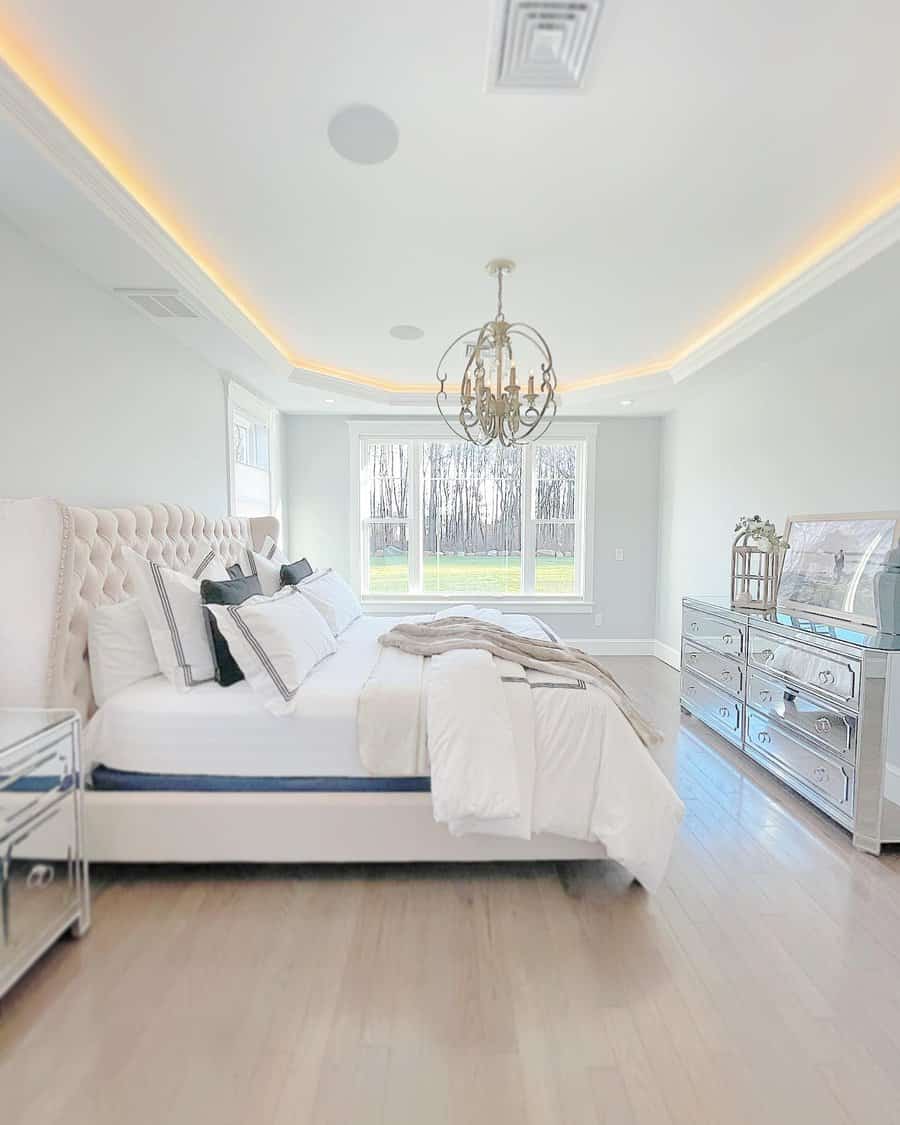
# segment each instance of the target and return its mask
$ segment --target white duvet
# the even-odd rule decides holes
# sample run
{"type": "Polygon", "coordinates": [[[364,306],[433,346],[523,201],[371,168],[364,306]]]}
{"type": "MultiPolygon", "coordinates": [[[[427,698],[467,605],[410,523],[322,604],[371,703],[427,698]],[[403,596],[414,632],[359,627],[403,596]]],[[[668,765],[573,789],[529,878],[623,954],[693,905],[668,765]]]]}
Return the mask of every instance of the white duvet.
{"type": "MultiPolygon", "coordinates": [[[[529,670],[481,651],[459,649],[429,659],[384,647],[359,699],[358,740],[363,767],[372,775],[395,776],[430,773],[434,816],[455,834],[482,832],[526,838],[545,832],[603,844],[609,856],[623,864],[649,891],[657,889],[663,878],[685,806],[609,695],[587,682],[529,670]]],[[[535,619],[464,607],[465,614],[496,622],[525,635],[545,636],[535,619]]]]}

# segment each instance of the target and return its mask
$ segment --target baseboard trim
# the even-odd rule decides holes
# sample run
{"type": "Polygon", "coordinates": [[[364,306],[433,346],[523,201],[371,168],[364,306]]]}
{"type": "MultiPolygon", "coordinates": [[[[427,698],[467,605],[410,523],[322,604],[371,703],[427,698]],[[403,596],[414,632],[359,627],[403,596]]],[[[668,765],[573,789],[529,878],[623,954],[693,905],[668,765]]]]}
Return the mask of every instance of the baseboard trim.
{"type": "Polygon", "coordinates": [[[629,639],[603,638],[591,638],[587,639],[571,638],[563,638],[564,641],[592,655],[605,656],[647,656],[654,655],[653,649],[654,643],[650,638],[629,639]]]}
{"type": "Polygon", "coordinates": [[[679,650],[671,647],[656,639],[653,643],[652,654],[658,659],[676,669],[680,670],[680,654],[679,650]]]}
{"type": "Polygon", "coordinates": [[[889,800],[896,804],[900,805],[900,767],[896,766],[891,763],[887,763],[885,767],[885,773],[884,796],[889,800]]]}

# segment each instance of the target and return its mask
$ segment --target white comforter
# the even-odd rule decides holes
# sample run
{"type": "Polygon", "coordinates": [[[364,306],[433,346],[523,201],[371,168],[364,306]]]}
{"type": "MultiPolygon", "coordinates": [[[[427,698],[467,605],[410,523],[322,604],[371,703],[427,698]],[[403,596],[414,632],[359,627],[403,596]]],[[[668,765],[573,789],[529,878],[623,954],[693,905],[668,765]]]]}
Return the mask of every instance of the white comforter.
{"type": "MultiPolygon", "coordinates": [[[[609,696],[592,684],[529,670],[481,651],[457,650],[428,659],[385,647],[361,695],[358,715],[360,756],[370,774],[385,776],[430,773],[435,818],[455,834],[482,832],[526,838],[545,832],[603,844],[610,857],[622,863],[648,890],[655,890],[662,881],[684,806],[651,756],[609,696]]],[[[545,635],[535,619],[457,607],[446,613],[471,615],[538,638],[545,635]]]]}

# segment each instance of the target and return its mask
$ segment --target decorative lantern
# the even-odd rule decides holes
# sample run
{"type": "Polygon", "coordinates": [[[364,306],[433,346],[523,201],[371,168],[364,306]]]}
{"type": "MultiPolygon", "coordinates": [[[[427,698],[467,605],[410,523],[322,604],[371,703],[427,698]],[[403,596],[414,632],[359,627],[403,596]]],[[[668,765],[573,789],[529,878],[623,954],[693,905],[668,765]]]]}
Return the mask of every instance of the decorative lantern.
{"type": "Polygon", "coordinates": [[[784,554],[789,545],[784,536],[778,535],[771,521],[762,521],[759,516],[740,518],[735,527],[736,536],[732,548],[731,603],[734,608],[768,610],[775,608],[784,554]]]}

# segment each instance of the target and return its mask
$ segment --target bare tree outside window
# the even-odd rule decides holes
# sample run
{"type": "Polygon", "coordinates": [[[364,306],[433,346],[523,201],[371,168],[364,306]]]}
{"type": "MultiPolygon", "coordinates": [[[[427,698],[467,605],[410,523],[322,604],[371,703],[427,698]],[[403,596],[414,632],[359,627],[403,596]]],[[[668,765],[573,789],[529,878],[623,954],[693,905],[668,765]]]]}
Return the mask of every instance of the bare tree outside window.
{"type": "Polygon", "coordinates": [[[409,484],[409,446],[405,442],[372,443],[369,448],[368,472],[369,486],[368,518],[369,568],[369,591],[375,593],[406,593],[409,588],[408,496],[409,484]]]}
{"type": "Polygon", "coordinates": [[[574,446],[555,443],[537,447],[535,451],[534,484],[534,518],[536,522],[535,547],[535,591],[539,593],[573,593],[575,588],[577,452],[574,446]]]}
{"type": "Polygon", "coordinates": [[[523,496],[526,452],[520,448],[506,449],[498,445],[483,447],[456,441],[422,441],[420,461],[421,508],[410,512],[410,442],[372,442],[368,447],[364,525],[367,545],[367,592],[377,594],[404,593],[410,590],[409,545],[410,520],[421,520],[421,591],[427,593],[474,595],[520,594],[523,590],[523,552],[527,541],[533,554],[533,592],[569,594],[576,593],[577,501],[578,448],[573,444],[549,443],[535,447],[531,471],[532,496],[523,496]],[[523,515],[530,521],[531,534],[524,536],[523,515]]]}

